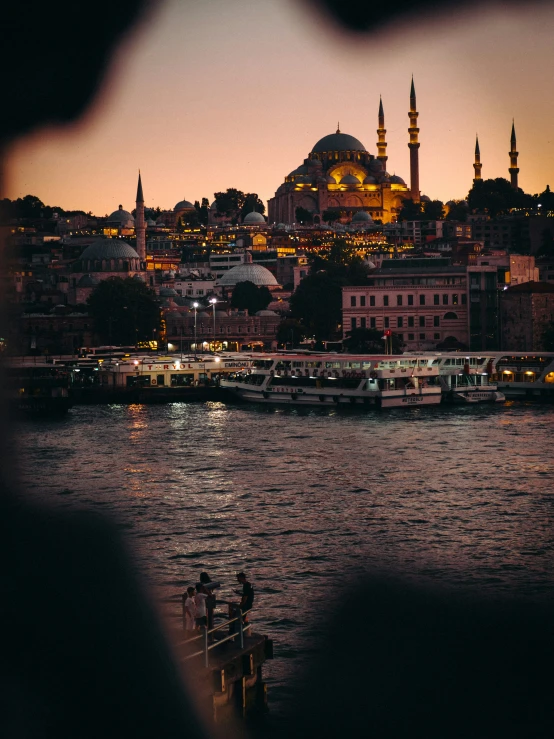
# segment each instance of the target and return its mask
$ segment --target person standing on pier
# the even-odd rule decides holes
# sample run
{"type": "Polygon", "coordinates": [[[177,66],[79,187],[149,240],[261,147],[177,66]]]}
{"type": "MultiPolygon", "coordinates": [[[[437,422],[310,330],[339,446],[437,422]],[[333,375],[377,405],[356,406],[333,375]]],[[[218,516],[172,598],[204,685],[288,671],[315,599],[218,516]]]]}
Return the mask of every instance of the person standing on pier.
{"type": "Polygon", "coordinates": [[[198,582],[196,586],[196,594],[194,597],[196,617],[195,618],[196,627],[199,628],[203,626],[207,628],[207,614],[206,601],[208,597],[207,591],[202,583],[198,582]]]}
{"type": "Polygon", "coordinates": [[[185,615],[185,630],[187,638],[191,638],[193,633],[196,629],[196,624],[195,620],[196,616],[195,599],[194,601],[195,592],[195,588],[191,586],[187,588],[186,594],[187,596],[184,603],[185,615]]]}
{"type": "Polygon", "coordinates": [[[214,613],[216,605],[216,597],[214,591],[215,589],[220,587],[220,583],[212,581],[207,572],[202,572],[199,579],[202,584],[203,585],[208,596],[206,601],[208,628],[211,630],[214,626],[214,613]]]}
{"type": "MultiPolygon", "coordinates": [[[[236,593],[241,596],[241,600],[239,606],[242,613],[249,611],[253,607],[254,597],[254,589],[250,582],[248,581],[244,572],[241,572],[236,575],[238,581],[242,586],[242,591],[237,590],[236,593]]],[[[247,613],[243,619],[243,623],[247,624],[249,621],[247,613]]]]}

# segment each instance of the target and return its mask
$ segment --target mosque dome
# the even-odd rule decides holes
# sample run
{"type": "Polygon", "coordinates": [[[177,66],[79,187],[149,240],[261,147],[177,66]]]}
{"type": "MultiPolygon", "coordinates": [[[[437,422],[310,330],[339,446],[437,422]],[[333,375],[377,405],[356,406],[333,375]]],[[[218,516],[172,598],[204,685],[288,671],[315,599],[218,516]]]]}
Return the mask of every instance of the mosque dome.
{"type": "Polygon", "coordinates": [[[205,310],[197,313],[197,319],[209,319],[210,317],[210,316],[205,310]]]}
{"type": "Polygon", "coordinates": [[[218,201],[214,200],[209,207],[210,207],[211,210],[217,210],[217,202],[218,201]]]}
{"type": "Polygon", "coordinates": [[[322,162],[318,159],[309,159],[308,162],[308,166],[315,167],[313,166],[322,167],[322,162]]]}
{"type": "Polygon", "coordinates": [[[146,222],[147,227],[152,228],[157,226],[156,222],[149,218],[146,222]]]}
{"type": "Polygon", "coordinates": [[[311,184],[312,180],[310,176],[304,175],[306,176],[302,176],[296,177],[296,181],[297,183],[306,184],[311,184]]]}
{"type": "Polygon", "coordinates": [[[372,219],[368,212],[362,210],[358,210],[354,215],[352,219],[352,223],[356,222],[357,223],[371,223],[372,219]]]}
{"type": "Polygon", "coordinates": [[[289,176],[304,175],[308,173],[308,169],[306,165],[301,165],[298,167],[289,174],[289,176]]]}
{"type": "Polygon", "coordinates": [[[90,274],[85,274],[77,281],[77,287],[90,288],[95,287],[99,284],[99,280],[90,274]]]}
{"type": "Polygon", "coordinates": [[[377,172],[381,172],[385,169],[384,168],[382,161],[378,159],[373,159],[370,163],[370,168],[375,171],[377,172]]]}
{"type": "Polygon", "coordinates": [[[431,202],[431,198],[428,196],[423,194],[421,195],[420,196],[420,201],[425,202],[431,202]]]}
{"type": "Polygon", "coordinates": [[[332,184],[336,184],[336,181],[334,177],[330,175],[326,175],[325,180],[326,178],[327,183],[332,184]]]}
{"type": "Polygon", "coordinates": [[[373,176],[369,175],[368,176],[367,175],[363,181],[363,184],[374,184],[376,183],[376,179],[373,176]]]}
{"type": "Polygon", "coordinates": [[[365,152],[366,150],[362,143],[357,139],[350,135],[342,133],[337,129],[337,132],[326,136],[319,140],[313,147],[312,152],[319,153],[334,151],[360,151],[365,152]]]}
{"type": "Polygon", "coordinates": [[[159,291],[159,296],[165,298],[173,297],[177,297],[178,293],[172,288],[162,287],[159,291]]]}
{"type": "Polygon", "coordinates": [[[280,230],[284,230],[286,227],[284,223],[278,223],[276,226],[276,228],[280,230]]]}
{"type": "Polygon", "coordinates": [[[134,217],[128,211],[124,210],[122,205],[119,205],[119,208],[108,216],[107,222],[122,227],[134,227],[135,221],[134,217]]]}
{"type": "Polygon", "coordinates": [[[275,316],[278,314],[277,313],[271,310],[258,310],[255,315],[258,316],[275,316]]]}
{"type": "Polygon", "coordinates": [[[341,179],[339,184],[344,185],[349,185],[351,184],[360,185],[360,183],[359,179],[350,173],[346,175],[341,179]]]}
{"type": "Polygon", "coordinates": [[[266,222],[264,217],[262,214],[255,211],[252,211],[245,216],[243,220],[243,225],[265,225],[266,222]]]}
{"type": "Polygon", "coordinates": [[[195,210],[194,205],[185,199],[182,199],[184,200],[178,202],[174,207],[174,211],[176,211],[195,210]]]}
{"type": "Polygon", "coordinates": [[[400,177],[396,175],[392,175],[390,178],[390,182],[391,184],[395,184],[406,185],[405,181],[400,177]]]}
{"type": "Polygon", "coordinates": [[[225,287],[234,287],[237,283],[242,282],[249,281],[258,286],[278,286],[278,282],[270,271],[261,265],[250,263],[245,263],[232,268],[228,271],[219,279],[218,284],[225,287]]]}
{"type": "Polygon", "coordinates": [[[81,261],[92,260],[129,259],[140,259],[138,253],[127,243],[118,239],[113,239],[101,238],[96,240],[83,251],[80,257],[81,261]]]}

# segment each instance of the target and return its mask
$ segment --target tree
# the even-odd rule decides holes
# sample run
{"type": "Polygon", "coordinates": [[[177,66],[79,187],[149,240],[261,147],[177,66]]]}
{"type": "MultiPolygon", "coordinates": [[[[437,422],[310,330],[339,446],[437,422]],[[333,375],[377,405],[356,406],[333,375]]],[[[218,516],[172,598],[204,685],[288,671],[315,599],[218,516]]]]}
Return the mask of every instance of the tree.
{"type": "Polygon", "coordinates": [[[208,222],[208,216],[209,200],[204,197],[201,202],[201,204],[197,201],[195,201],[194,205],[197,212],[198,220],[199,224],[203,226],[207,226],[208,222]]]}
{"type": "Polygon", "coordinates": [[[297,223],[306,224],[313,224],[313,213],[302,207],[298,206],[295,210],[295,215],[297,223]]]}
{"type": "Polygon", "coordinates": [[[469,191],[467,201],[470,210],[485,213],[492,217],[508,213],[512,210],[529,208],[534,210],[536,201],[534,197],[525,193],[520,188],[514,189],[510,182],[504,178],[491,179],[474,181],[473,188],[469,191]]]}
{"type": "Polygon", "coordinates": [[[276,335],[277,343],[285,345],[291,343],[293,347],[299,345],[306,335],[306,330],[300,322],[294,319],[286,319],[279,324],[276,335]]]}
{"type": "Polygon", "coordinates": [[[411,199],[407,198],[402,200],[402,207],[398,215],[397,221],[408,221],[421,220],[423,216],[422,204],[419,202],[415,202],[411,199]]]}
{"type": "Polygon", "coordinates": [[[450,220],[462,222],[466,222],[469,209],[467,203],[464,201],[457,200],[459,201],[450,201],[448,208],[448,212],[446,216],[446,220],[450,220]]]}
{"type": "MultiPolygon", "coordinates": [[[[367,354],[384,353],[384,345],[383,332],[373,329],[357,328],[351,330],[343,341],[343,345],[347,351],[351,353],[367,354]]],[[[394,332],[391,337],[392,341],[392,350],[394,354],[401,354],[405,343],[394,332]]]]}
{"type": "Polygon", "coordinates": [[[327,339],[337,332],[341,319],[342,284],[346,284],[346,280],[323,271],[310,274],[302,280],[298,287],[291,297],[290,304],[292,317],[301,321],[310,334],[314,335],[316,340],[327,339]]]}
{"type": "Polygon", "coordinates": [[[102,342],[116,345],[135,344],[139,341],[152,339],[154,329],[158,330],[160,326],[160,311],[154,292],[147,287],[142,281],[132,278],[111,277],[103,281],[96,287],[87,300],[87,304],[95,325],[95,329],[100,337],[102,342]]]}
{"type": "Polygon", "coordinates": [[[423,215],[425,219],[432,220],[442,220],[444,216],[444,206],[441,200],[433,200],[431,201],[424,201],[423,206],[423,215]]]}
{"type": "Polygon", "coordinates": [[[547,216],[554,213],[554,193],[551,192],[549,185],[547,185],[545,190],[537,196],[537,202],[539,214],[547,216]]]}
{"type": "Polygon", "coordinates": [[[322,220],[327,223],[333,223],[340,220],[342,214],[340,209],[329,208],[322,212],[322,220]]]}
{"type": "Polygon", "coordinates": [[[231,301],[232,307],[248,311],[250,315],[254,315],[257,311],[266,309],[269,304],[272,300],[272,294],[266,286],[258,287],[250,281],[238,282],[233,291],[231,301]]]}

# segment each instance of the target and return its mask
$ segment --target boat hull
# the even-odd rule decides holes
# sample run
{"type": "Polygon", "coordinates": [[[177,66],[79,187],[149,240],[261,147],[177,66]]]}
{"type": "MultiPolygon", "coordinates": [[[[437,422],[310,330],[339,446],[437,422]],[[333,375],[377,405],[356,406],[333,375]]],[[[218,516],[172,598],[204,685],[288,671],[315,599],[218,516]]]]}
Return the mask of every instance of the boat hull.
{"type": "Polygon", "coordinates": [[[383,395],[357,392],[317,393],[306,392],[300,389],[292,389],[287,391],[270,389],[264,391],[245,386],[229,384],[223,386],[232,391],[235,397],[246,402],[307,406],[335,406],[342,405],[379,408],[402,408],[427,405],[438,405],[441,401],[441,392],[429,392],[418,394],[414,393],[406,395],[383,395]]]}

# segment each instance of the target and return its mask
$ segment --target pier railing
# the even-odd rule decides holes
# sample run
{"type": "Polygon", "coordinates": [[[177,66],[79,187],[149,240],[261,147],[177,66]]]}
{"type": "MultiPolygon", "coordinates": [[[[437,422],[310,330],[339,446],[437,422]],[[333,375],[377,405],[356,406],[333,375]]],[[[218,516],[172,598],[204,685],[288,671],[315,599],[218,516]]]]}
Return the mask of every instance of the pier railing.
{"type": "Polygon", "coordinates": [[[210,664],[210,652],[226,642],[233,641],[238,638],[241,650],[244,648],[244,636],[247,631],[251,629],[251,624],[244,623],[244,618],[252,609],[244,611],[234,604],[229,604],[230,609],[232,608],[236,615],[210,629],[205,626],[201,627],[201,631],[198,635],[178,643],[176,646],[190,646],[195,642],[202,641],[202,648],[184,657],[184,661],[200,656],[204,656],[204,667],[209,668],[210,664]],[[228,627],[229,633],[223,638],[215,639],[214,635],[219,631],[228,627]],[[238,630],[235,625],[238,624],[238,630]]]}

